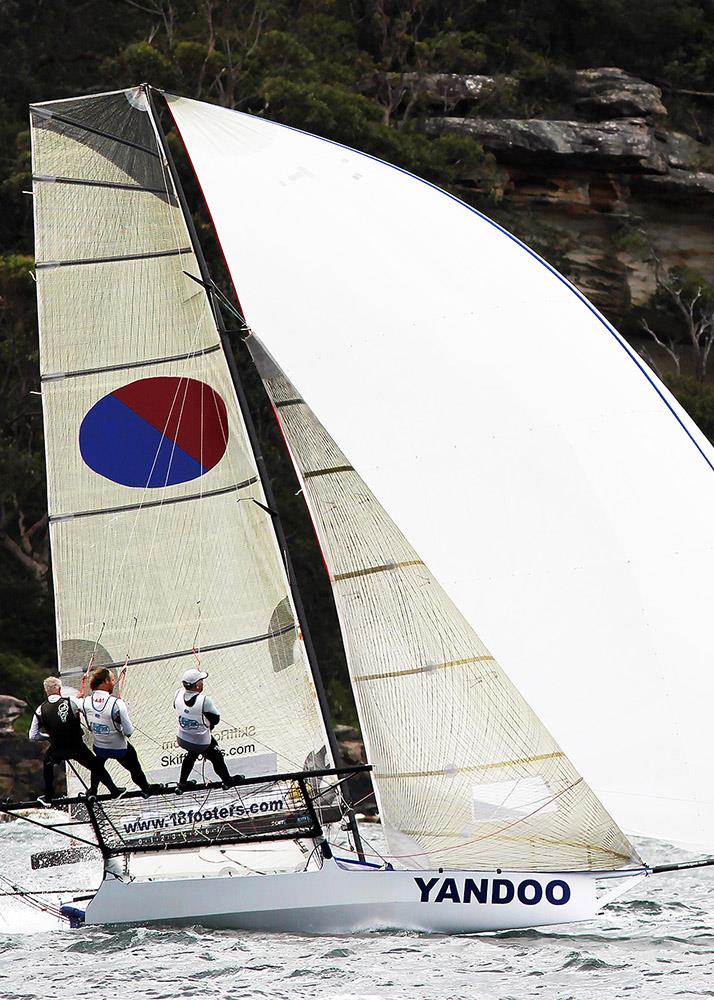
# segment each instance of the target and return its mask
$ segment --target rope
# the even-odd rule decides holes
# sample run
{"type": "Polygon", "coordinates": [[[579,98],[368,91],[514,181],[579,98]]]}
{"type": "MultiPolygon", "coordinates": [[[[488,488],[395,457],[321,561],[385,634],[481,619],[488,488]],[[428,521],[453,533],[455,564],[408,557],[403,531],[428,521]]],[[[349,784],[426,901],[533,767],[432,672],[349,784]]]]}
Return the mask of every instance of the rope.
{"type": "Polygon", "coordinates": [[[89,787],[82,776],[79,773],[71,760],[67,760],[66,763],[72,771],[77,779],[81,783],[86,791],[89,787]]]}
{"type": "MultiPolygon", "coordinates": [[[[77,888],[72,886],[59,890],[53,890],[42,888],[31,891],[34,893],[45,895],[63,895],[66,893],[78,894],[76,893],[94,893],[97,891],[96,887],[86,888],[77,888]]],[[[5,892],[0,892],[0,898],[9,897],[26,897],[29,892],[18,887],[15,891],[5,892]]]]}
{"type": "Polygon", "coordinates": [[[48,913],[58,919],[68,922],[70,922],[69,917],[62,913],[58,907],[46,904],[36,897],[28,890],[24,889],[4,876],[0,875],[0,881],[11,888],[12,893],[2,893],[1,895],[12,895],[20,898],[32,908],[39,911],[48,913]]]}

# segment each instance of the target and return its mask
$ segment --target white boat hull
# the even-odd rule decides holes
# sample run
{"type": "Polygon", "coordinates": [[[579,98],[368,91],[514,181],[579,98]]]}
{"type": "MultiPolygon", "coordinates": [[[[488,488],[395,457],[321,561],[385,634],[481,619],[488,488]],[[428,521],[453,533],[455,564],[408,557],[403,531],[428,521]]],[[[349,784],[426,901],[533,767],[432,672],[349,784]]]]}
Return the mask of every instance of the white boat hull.
{"type": "Polygon", "coordinates": [[[249,877],[214,876],[194,878],[122,881],[109,875],[87,907],[86,924],[149,923],[196,924],[214,928],[324,934],[341,934],[367,930],[394,929],[446,933],[484,932],[573,922],[593,918],[598,908],[594,874],[397,871],[355,867],[329,860],[320,870],[249,877]]]}

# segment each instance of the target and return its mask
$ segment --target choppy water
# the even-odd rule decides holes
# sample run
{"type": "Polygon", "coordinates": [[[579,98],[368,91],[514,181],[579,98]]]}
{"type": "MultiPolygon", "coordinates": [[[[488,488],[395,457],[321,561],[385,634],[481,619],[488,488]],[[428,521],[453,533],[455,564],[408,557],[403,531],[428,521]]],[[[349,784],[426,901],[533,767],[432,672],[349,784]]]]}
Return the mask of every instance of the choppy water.
{"type": "MultiPolygon", "coordinates": [[[[322,937],[207,930],[198,927],[178,930],[135,928],[113,931],[98,929],[69,930],[49,915],[29,909],[26,903],[6,896],[0,899],[0,1000],[17,1000],[90,997],[94,1000],[177,1000],[188,997],[252,1000],[256,998],[321,998],[338,1000],[475,1000],[634,998],[714,997],[714,870],[652,877],[637,885],[629,895],[607,907],[598,920],[551,931],[514,931],[491,935],[454,937],[406,933],[359,934],[347,937],[322,937]]],[[[1,873],[27,888],[92,888],[99,882],[100,866],[90,863],[31,872],[29,853],[67,846],[57,835],[17,822],[0,826],[1,873]]],[[[686,853],[650,842],[638,845],[650,863],[687,859],[686,853]]],[[[374,827],[367,834],[374,843],[374,827]]]]}

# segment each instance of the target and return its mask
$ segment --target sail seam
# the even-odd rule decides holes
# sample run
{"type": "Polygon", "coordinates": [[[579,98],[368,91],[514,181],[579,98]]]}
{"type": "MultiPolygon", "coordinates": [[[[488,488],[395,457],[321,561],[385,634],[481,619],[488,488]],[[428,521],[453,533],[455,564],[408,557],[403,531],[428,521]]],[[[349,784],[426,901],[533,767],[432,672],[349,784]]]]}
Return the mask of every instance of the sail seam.
{"type": "MultiPolygon", "coordinates": [[[[197,652],[204,653],[267,641],[295,630],[296,625],[293,623],[278,630],[260,635],[211,645],[202,645],[198,651],[194,648],[159,654],[133,659],[129,659],[100,664],[103,667],[114,668],[152,663],[187,656],[195,656],[197,652]]],[[[71,668],[63,672],[64,676],[74,673],[83,672],[83,668],[71,668]]]]}
{"type": "Polygon", "coordinates": [[[367,681],[385,679],[422,673],[429,673],[439,669],[445,669],[473,663],[486,662],[496,662],[494,657],[490,655],[477,656],[431,664],[420,667],[413,668],[376,674],[368,674],[358,675],[353,678],[354,681],[367,681]]]}
{"type": "Polygon", "coordinates": [[[113,134],[76,121],[43,108],[31,107],[31,113],[36,115],[41,119],[56,121],[77,129],[81,131],[85,131],[138,150],[160,159],[159,153],[145,146],[120,137],[113,134]]]}
{"type": "Polygon", "coordinates": [[[40,377],[42,382],[52,381],[88,375],[101,374],[107,372],[120,371],[158,364],[174,362],[191,359],[198,357],[220,350],[220,343],[206,348],[175,355],[134,362],[123,362],[119,364],[89,369],[52,373],[40,377]]]}
{"type": "Polygon", "coordinates": [[[303,478],[306,479],[313,478],[325,475],[328,475],[354,471],[354,468],[350,465],[343,465],[341,466],[312,470],[303,473],[303,478]]]}
{"type": "Polygon", "coordinates": [[[121,513],[133,510],[144,509],[163,506],[223,495],[240,490],[256,483],[258,479],[254,476],[240,483],[214,490],[182,496],[159,500],[100,509],[66,513],[50,516],[48,521],[52,524],[69,521],[80,518],[102,515],[121,513]]]}
{"type": "Polygon", "coordinates": [[[173,256],[192,253],[192,247],[184,247],[178,249],[109,257],[40,262],[35,265],[36,269],[46,269],[71,266],[99,264],[173,256]]]}
{"type": "Polygon", "coordinates": [[[555,751],[550,753],[485,764],[459,768],[449,767],[437,770],[409,772],[375,772],[374,776],[380,779],[428,777],[447,775],[451,776],[458,773],[471,773],[488,770],[533,763],[551,759],[564,758],[565,754],[561,751],[555,751]]]}
{"type": "Polygon", "coordinates": [[[33,182],[55,183],[73,185],[116,189],[158,194],[165,196],[167,195],[166,189],[119,182],[86,179],[63,176],[45,175],[33,174],[32,177],[33,182]]]}
{"type": "Polygon", "coordinates": [[[332,578],[334,582],[382,572],[391,571],[400,568],[422,565],[425,564],[420,560],[411,560],[397,563],[390,563],[347,572],[334,575],[332,578]]]}

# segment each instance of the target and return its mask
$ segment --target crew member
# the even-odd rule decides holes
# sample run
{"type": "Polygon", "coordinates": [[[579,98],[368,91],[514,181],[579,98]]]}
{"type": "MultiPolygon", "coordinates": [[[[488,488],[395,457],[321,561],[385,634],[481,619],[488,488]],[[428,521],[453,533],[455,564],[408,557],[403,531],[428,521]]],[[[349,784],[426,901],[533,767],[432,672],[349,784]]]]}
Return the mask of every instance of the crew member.
{"type": "Polygon", "coordinates": [[[112,694],[116,681],[113,673],[108,667],[99,667],[90,674],[90,695],[83,699],[82,710],[93,738],[93,750],[100,760],[114,759],[128,771],[135,784],[144,792],[150,791],[150,786],[134,748],[127,739],[134,731],[125,702],[112,694]]]}
{"type": "Polygon", "coordinates": [[[210,762],[221,781],[227,786],[233,785],[242,775],[231,777],[220,749],[211,732],[220,720],[220,716],[212,701],[203,692],[204,680],[208,677],[207,673],[194,668],[186,671],[182,679],[182,686],[175,695],[174,704],[178,722],[177,741],[179,746],[187,751],[181,766],[179,788],[184,789],[191,787],[196,782],[189,782],[188,778],[194,765],[200,756],[210,762]]]}
{"type": "Polygon", "coordinates": [[[39,797],[38,801],[49,802],[54,798],[54,766],[69,760],[75,761],[90,771],[89,794],[96,796],[100,780],[113,796],[118,796],[126,790],[116,785],[107,772],[104,761],[97,758],[84,743],[80,715],[80,706],[74,699],[61,694],[61,680],[51,675],[42,682],[48,698],[36,710],[33,716],[28,736],[32,740],[49,739],[50,744],[45,754],[43,766],[44,797],[39,797]]]}

